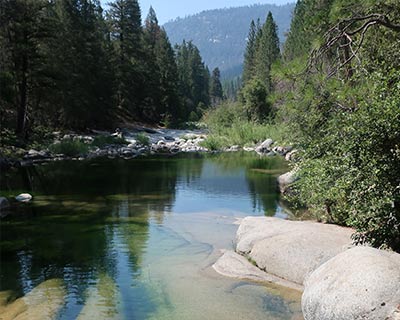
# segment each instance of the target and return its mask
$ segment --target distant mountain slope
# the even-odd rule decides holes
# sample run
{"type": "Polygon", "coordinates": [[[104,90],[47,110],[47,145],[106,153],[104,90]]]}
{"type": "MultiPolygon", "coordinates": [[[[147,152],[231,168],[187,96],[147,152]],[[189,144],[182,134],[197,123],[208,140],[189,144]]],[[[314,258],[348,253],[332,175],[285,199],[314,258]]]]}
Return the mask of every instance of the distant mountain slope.
{"type": "Polygon", "coordinates": [[[284,35],[289,29],[294,4],[289,4],[281,6],[265,4],[267,5],[255,5],[242,7],[221,9],[204,11],[198,14],[174,20],[165,24],[164,26],[172,43],[181,43],[183,39],[188,41],[192,40],[195,45],[200,49],[202,57],[210,68],[219,67],[224,78],[230,78],[240,74],[242,69],[243,57],[248,33],[251,20],[260,18],[262,23],[264,23],[268,11],[271,11],[279,29],[279,35],[282,43],[284,39],[284,35]]]}

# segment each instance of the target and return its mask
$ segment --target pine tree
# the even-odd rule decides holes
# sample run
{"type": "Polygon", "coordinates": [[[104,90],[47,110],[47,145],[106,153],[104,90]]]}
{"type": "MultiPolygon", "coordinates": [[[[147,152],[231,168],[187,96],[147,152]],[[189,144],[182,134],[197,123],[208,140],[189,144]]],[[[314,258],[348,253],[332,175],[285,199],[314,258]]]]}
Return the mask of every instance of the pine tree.
{"type": "Polygon", "coordinates": [[[145,77],[145,67],[141,61],[143,56],[142,39],[141,13],[139,5],[137,0],[116,0],[109,4],[110,8],[107,14],[108,20],[111,30],[111,39],[114,45],[115,55],[114,63],[116,71],[116,98],[117,106],[124,111],[129,111],[132,115],[141,116],[140,104],[144,99],[143,92],[145,77]]]}
{"type": "Polygon", "coordinates": [[[180,114],[180,105],[178,93],[178,79],[177,68],[173,49],[168,39],[166,32],[158,25],[158,21],[154,9],[150,7],[149,13],[145,21],[145,28],[143,33],[146,59],[146,95],[145,116],[148,120],[157,122],[164,121],[164,124],[170,125],[178,121],[180,114]]]}
{"type": "Polygon", "coordinates": [[[191,111],[199,115],[206,108],[210,105],[209,86],[210,77],[208,68],[204,64],[200,55],[198,48],[190,42],[188,43],[183,41],[182,45],[176,46],[177,56],[177,61],[179,80],[179,91],[184,103],[184,119],[187,120],[191,111]]]}
{"type": "Polygon", "coordinates": [[[176,125],[180,120],[182,116],[182,112],[181,103],[178,91],[178,71],[176,63],[174,51],[170,43],[165,30],[162,29],[160,35],[159,41],[157,43],[156,50],[157,54],[156,57],[159,68],[160,81],[159,85],[159,89],[162,97],[161,101],[162,119],[166,126],[176,125]]]}
{"type": "Polygon", "coordinates": [[[258,40],[257,50],[255,56],[255,73],[256,77],[262,81],[265,85],[269,93],[272,89],[272,85],[270,75],[271,68],[272,64],[280,58],[280,54],[279,39],[277,33],[277,26],[273,19],[272,13],[269,12],[265,23],[262,28],[260,36],[258,40]]]}
{"type": "Polygon", "coordinates": [[[110,121],[113,103],[112,98],[113,76],[105,39],[106,30],[99,1],[87,0],[62,0],[60,10],[61,29],[52,49],[54,55],[55,67],[54,72],[58,73],[57,89],[62,112],[61,124],[66,127],[81,129],[98,126],[106,126],[110,121]]]}
{"type": "Polygon", "coordinates": [[[212,73],[210,84],[210,96],[212,105],[215,105],[219,103],[223,100],[223,91],[221,82],[220,77],[220,72],[219,68],[215,68],[212,73]]]}
{"type": "Polygon", "coordinates": [[[49,3],[43,0],[2,0],[0,3],[0,30],[1,52],[1,63],[0,78],[1,82],[5,81],[9,84],[2,83],[0,88],[2,89],[0,95],[2,108],[9,107],[16,113],[16,123],[15,130],[18,135],[23,138],[26,136],[28,122],[32,122],[32,117],[28,120],[28,113],[36,111],[31,109],[36,107],[35,91],[39,86],[39,79],[41,76],[41,69],[47,58],[41,53],[41,42],[48,36],[46,11],[49,3]]]}
{"type": "Polygon", "coordinates": [[[255,56],[256,48],[256,43],[257,35],[259,31],[254,21],[255,20],[251,20],[250,28],[247,40],[247,44],[244,58],[243,75],[243,82],[245,83],[249,80],[250,80],[253,75],[254,71],[255,56]]]}

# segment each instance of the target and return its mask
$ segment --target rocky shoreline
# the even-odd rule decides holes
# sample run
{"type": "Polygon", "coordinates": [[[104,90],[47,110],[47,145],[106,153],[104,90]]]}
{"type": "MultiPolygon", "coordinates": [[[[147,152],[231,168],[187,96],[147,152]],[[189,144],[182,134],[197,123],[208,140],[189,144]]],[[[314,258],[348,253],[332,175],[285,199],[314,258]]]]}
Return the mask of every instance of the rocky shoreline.
{"type": "Polygon", "coordinates": [[[213,267],[217,272],[225,276],[262,282],[270,282],[283,286],[302,291],[302,307],[305,320],[342,320],[346,319],[393,320],[400,320],[400,254],[363,246],[353,247],[351,237],[354,231],[353,229],[307,221],[289,221],[275,218],[261,217],[247,217],[242,220],[238,229],[236,239],[236,251],[225,251],[213,267]]]}
{"type": "Polygon", "coordinates": [[[82,135],[74,133],[64,134],[57,132],[53,132],[54,140],[52,146],[66,142],[74,142],[78,141],[87,145],[88,149],[86,153],[73,156],[52,152],[48,147],[41,150],[32,149],[21,152],[19,152],[19,156],[7,157],[0,157],[0,169],[8,169],[14,167],[21,167],[43,164],[50,162],[70,160],[74,161],[99,158],[117,159],[117,158],[129,160],[140,156],[155,155],[175,155],[181,153],[236,152],[242,151],[249,152],[255,152],[262,156],[284,156],[289,162],[296,152],[290,147],[275,146],[273,139],[267,139],[260,144],[254,147],[248,147],[232,146],[223,150],[213,151],[207,149],[203,144],[207,138],[207,132],[199,130],[181,130],[161,129],[137,128],[133,130],[118,130],[114,133],[102,131],[93,131],[93,134],[82,135]],[[124,139],[125,143],[114,144],[110,143],[100,147],[92,145],[96,137],[103,137],[108,138],[113,137],[124,139]],[[138,139],[138,134],[143,135],[141,139],[138,139]],[[141,141],[143,137],[147,140],[145,142],[141,141]]]}

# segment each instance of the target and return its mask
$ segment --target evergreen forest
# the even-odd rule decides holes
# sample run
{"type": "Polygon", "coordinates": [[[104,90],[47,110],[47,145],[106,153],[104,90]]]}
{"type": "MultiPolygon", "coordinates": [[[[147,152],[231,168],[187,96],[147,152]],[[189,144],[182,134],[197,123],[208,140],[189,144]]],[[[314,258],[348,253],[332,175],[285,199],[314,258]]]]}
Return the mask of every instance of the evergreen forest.
{"type": "Polygon", "coordinates": [[[151,8],[143,23],[138,0],[111,0],[105,12],[98,0],[1,0],[0,5],[0,121],[4,137],[6,133],[14,132],[23,141],[31,139],[47,129],[84,131],[88,129],[112,129],[121,123],[138,122],[169,127],[178,126],[190,120],[197,121],[212,102],[222,98],[221,91],[210,91],[210,82],[219,83],[220,74],[217,68],[211,75],[197,48],[191,41],[172,46],[165,31],[158,23],[155,11],[151,8]]]}

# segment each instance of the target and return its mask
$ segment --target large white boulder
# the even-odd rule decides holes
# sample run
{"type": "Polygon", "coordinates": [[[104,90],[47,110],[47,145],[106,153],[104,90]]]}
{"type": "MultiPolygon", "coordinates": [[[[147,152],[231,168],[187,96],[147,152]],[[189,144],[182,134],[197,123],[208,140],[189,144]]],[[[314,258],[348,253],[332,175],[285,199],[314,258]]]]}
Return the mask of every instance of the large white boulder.
{"type": "Polygon", "coordinates": [[[246,255],[254,261],[260,269],[262,269],[269,273],[297,284],[302,285],[306,277],[321,265],[333,257],[350,247],[352,242],[351,237],[354,230],[333,225],[329,225],[308,221],[291,221],[274,218],[262,217],[246,217],[242,222],[237,233],[237,246],[236,250],[240,253],[246,255]]]}
{"type": "Polygon", "coordinates": [[[15,197],[16,200],[20,202],[28,202],[32,200],[32,195],[31,195],[27,193],[22,193],[15,197]]]}
{"type": "Polygon", "coordinates": [[[390,320],[400,319],[400,255],[395,253],[375,249],[367,247],[355,247],[338,255],[327,262],[314,271],[306,281],[302,301],[303,314],[306,320],[343,320],[347,319],[390,320]]]}

